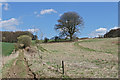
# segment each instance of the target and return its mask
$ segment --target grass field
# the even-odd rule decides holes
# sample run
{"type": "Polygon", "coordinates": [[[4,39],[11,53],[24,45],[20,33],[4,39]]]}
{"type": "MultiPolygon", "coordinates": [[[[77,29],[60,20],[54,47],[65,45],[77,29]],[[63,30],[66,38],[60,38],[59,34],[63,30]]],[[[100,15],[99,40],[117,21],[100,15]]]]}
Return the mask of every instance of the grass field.
{"type": "Polygon", "coordinates": [[[70,42],[52,43],[40,44],[41,51],[40,54],[35,54],[36,57],[33,57],[27,56],[29,61],[28,60],[29,64],[32,64],[30,68],[40,77],[67,77],[78,78],[82,77],[89,78],[114,78],[118,77],[118,69],[117,71],[118,65],[118,55],[117,57],[118,49],[118,45],[113,43],[113,42],[117,42],[118,39],[116,38],[108,38],[110,39],[104,38],[106,39],[96,39],[80,40],[77,42],[70,42]],[[65,63],[65,74],[64,76],[60,73],[62,73],[61,63],[62,59],[65,63]],[[41,56],[42,56],[42,59],[39,59],[39,55],[41,56]],[[59,71],[56,72],[57,68],[59,71]],[[44,64],[46,65],[41,65],[44,64]]]}
{"type": "Polygon", "coordinates": [[[4,42],[0,43],[1,45],[2,43],[2,55],[5,56],[9,56],[12,52],[14,48],[14,44],[13,43],[9,43],[4,42]]]}
{"type": "MultiPolygon", "coordinates": [[[[17,68],[15,68],[15,73],[17,73],[17,77],[19,73],[22,74],[21,71],[23,71],[23,75],[25,72],[25,76],[26,75],[30,73],[28,71],[24,72],[26,70],[23,70],[29,68],[31,71],[31,73],[34,73],[36,78],[76,78],[117,78],[118,76],[118,46],[116,43],[118,42],[118,38],[106,38],[102,39],[91,39],[81,40],[74,42],[68,42],[50,43],[46,43],[38,44],[38,49],[35,45],[35,44],[32,46],[35,51],[29,52],[28,52],[24,50],[21,52],[25,55],[21,55],[24,56],[20,58],[21,61],[19,66],[23,65],[21,64],[27,62],[22,62],[23,57],[25,57],[27,61],[28,67],[25,66],[26,64],[22,66],[27,67],[17,71],[18,65],[19,64],[16,64],[17,68]],[[63,76],[62,71],[61,61],[64,61],[65,65],[64,66],[65,70],[65,74],[63,76]]],[[[12,74],[14,75],[13,77],[17,78],[12,72],[10,75],[12,78],[12,74]]],[[[19,61],[19,57],[20,57],[19,55],[16,61],[19,61]]],[[[4,69],[4,71],[8,71],[6,70],[4,69]]],[[[10,67],[14,68],[13,66],[10,67]]],[[[6,74],[3,75],[6,76],[6,74]]],[[[11,68],[10,70],[12,70],[11,68]]]]}

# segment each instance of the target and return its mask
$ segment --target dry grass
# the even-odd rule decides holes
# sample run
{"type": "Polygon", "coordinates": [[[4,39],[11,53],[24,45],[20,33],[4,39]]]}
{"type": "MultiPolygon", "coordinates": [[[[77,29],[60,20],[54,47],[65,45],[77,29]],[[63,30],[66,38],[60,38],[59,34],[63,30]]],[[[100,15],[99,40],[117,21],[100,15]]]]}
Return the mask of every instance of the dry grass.
{"type": "Polygon", "coordinates": [[[118,60],[117,53],[116,53],[118,48],[115,47],[118,47],[114,44],[111,44],[112,41],[116,41],[117,39],[118,38],[114,38],[110,39],[106,39],[90,42],[85,42],[79,43],[80,46],[84,47],[83,48],[77,46],[76,47],[75,42],[65,43],[54,43],[42,44],[40,45],[45,51],[40,52],[40,55],[42,55],[42,59],[39,58],[37,53],[35,56],[37,56],[36,57],[29,59],[29,63],[31,63],[32,64],[31,69],[38,74],[38,77],[63,77],[62,75],[61,63],[62,59],[65,63],[65,75],[64,77],[77,78],[84,78],[82,77],[89,78],[116,78],[118,74],[118,69],[117,71],[118,65],[118,60]],[[106,49],[112,50],[115,49],[113,54],[109,53],[106,52],[106,49]],[[83,49],[84,48],[87,48],[85,47],[96,50],[96,51],[89,50],[83,49]],[[56,73],[56,71],[58,67],[58,71],[56,73]],[[110,46],[112,45],[112,47],[110,46]]]}
{"type": "Polygon", "coordinates": [[[118,42],[118,38],[107,38],[105,39],[96,39],[86,40],[79,43],[79,45],[83,46],[83,47],[92,49],[98,51],[107,53],[116,54],[118,53],[118,45],[115,43],[113,42],[118,42]],[[88,44],[89,44],[89,45],[88,46],[88,44]]]}
{"type": "MultiPolygon", "coordinates": [[[[117,38],[111,38],[107,39],[94,39],[86,41],[87,40],[81,40],[77,42],[72,42],[54,43],[50,43],[42,44],[38,45],[38,49],[35,45],[31,48],[35,50],[35,52],[28,52],[24,50],[24,57],[26,58],[29,68],[35,73],[37,78],[62,78],[60,77],[65,78],[117,78],[118,76],[118,59],[117,52],[118,50],[117,45],[112,43],[117,41],[117,38]],[[65,73],[66,74],[62,75],[62,70],[61,63],[62,59],[65,63],[65,73]]],[[[12,59],[13,55],[10,59],[12,59]]],[[[8,59],[9,61],[9,58],[8,59]]]]}

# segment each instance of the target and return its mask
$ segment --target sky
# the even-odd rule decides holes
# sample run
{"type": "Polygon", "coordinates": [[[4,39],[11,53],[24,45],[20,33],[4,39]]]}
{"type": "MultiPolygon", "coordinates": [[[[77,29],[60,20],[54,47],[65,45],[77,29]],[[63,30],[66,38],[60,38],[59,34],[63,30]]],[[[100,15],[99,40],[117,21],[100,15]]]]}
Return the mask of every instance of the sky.
{"type": "Polygon", "coordinates": [[[118,2],[3,2],[5,3],[0,3],[0,6],[2,6],[2,16],[0,19],[0,30],[5,31],[16,31],[20,30],[24,31],[28,31],[33,32],[34,30],[39,37],[42,31],[44,37],[46,37],[50,38],[59,34],[59,31],[55,31],[54,27],[61,15],[66,12],[73,11],[77,13],[83,18],[84,22],[84,28],[76,35],[79,37],[95,37],[99,35],[102,35],[109,31],[109,30],[118,28],[118,2]]]}
{"type": "Polygon", "coordinates": [[[120,0],[0,0],[0,2],[119,2],[120,0]]]}

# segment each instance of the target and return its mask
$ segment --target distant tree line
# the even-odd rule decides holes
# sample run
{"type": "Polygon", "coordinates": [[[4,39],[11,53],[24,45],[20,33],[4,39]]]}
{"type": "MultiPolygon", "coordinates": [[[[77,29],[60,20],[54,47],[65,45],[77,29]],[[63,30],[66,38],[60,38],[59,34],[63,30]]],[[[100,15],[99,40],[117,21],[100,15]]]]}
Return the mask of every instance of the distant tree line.
{"type": "Polygon", "coordinates": [[[2,42],[6,42],[15,43],[18,41],[17,38],[18,37],[22,35],[27,35],[31,37],[33,39],[31,40],[36,40],[37,39],[37,35],[33,35],[31,32],[27,31],[18,31],[14,32],[6,31],[1,31],[2,33],[2,42]]]}
{"type": "Polygon", "coordinates": [[[116,29],[113,29],[108,32],[104,35],[104,38],[109,38],[120,37],[120,28],[116,29]]]}

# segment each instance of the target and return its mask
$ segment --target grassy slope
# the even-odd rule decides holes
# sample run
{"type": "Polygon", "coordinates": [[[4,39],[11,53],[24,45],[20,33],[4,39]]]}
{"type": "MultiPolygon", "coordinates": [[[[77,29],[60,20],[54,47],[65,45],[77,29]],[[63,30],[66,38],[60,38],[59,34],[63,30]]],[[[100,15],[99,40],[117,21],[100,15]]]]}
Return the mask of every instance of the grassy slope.
{"type": "Polygon", "coordinates": [[[112,54],[117,54],[118,52],[118,45],[115,43],[112,42],[117,42],[118,39],[116,38],[108,38],[110,39],[106,38],[104,39],[93,39],[83,40],[82,42],[82,40],[74,43],[74,45],[83,49],[90,51],[100,52],[112,54]]]}
{"type": "MultiPolygon", "coordinates": [[[[47,50],[43,55],[43,59],[44,63],[49,64],[47,65],[55,67],[56,65],[61,66],[61,60],[64,60],[65,62],[65,72],[67,76],[72,77],[104,77],[102,78],[111,77],[117,77],[117,66],[118,68],[117,61],[117,55],[115,50],[113,53],[112,55],[112,53],[113,49],[117,50],[118,49],[116,44],[111,44],[111,42],[116,41],[117,41],[117,38],[112,38],[114,39],[95,39],[85,40],[77,42],[63,43],[55,43],[41,44],[42,47],[46,50],[47,50]],[[108,53],[105,49],[110,50],[108,53]],[[77,44],[77,48],[76,46],[77,44]]],[[[37,69],[38,68],[39,71],[39,67],[37,65],[37,69]]]]}
{"type": "Polygon", "coordinates": [[[5,56],[9,56],[13,50],[14,48],[14,44],[12,43],[7,43],[4,42],[0,43],[1,45],[2,43],[2,55],[5,56]]]}
{"type": "MultiPolygon", "coordinates": [[[[104,50],[108,49],[113,50],[111,49],[115,47],[116,49],[116,45],[114,44],[113,43],[112,48],[111,48],[111,42],[118,40],[116,39],[112,38],[114,39],[99,39],[85,40],[77,42],[58,43],[54,43],[42,44],[38,47],[41,51],[40,56],[41,54],[42,58],[41,61],[38,56],[38,54],[35,54],[36,57],[32,56],[32,57],[27,56],[25,57],[29,57],[30,61],[27,62],[33,65],[30,66],[30,67],[34,72],[38,74],[38,77],[42,77],[41,76],[48,78],[51,77],[62,77],[61,73],[58,73],[61,72],[62,72],[61,67],[61,61],[62,59],[65,63],[65,73],[64,77],[77,78],[83,77],[88,78],[93,78],[97,77],[98,78],[113,78],[117,77],[118,69],[117,71],[118,65],[117,58],[117,54],[106,54],[106,52],[104,50]],[[55,69],[59,69],[59,72],[56,72],[55,70],[48,69],[51,68],[51,67],[55,69]],[[101,51],[101,48],[99,51],[99,47],[103,47],[101,51]],[[46,64],[48,65],[42,65],[42,63],[46,64]],[[104,47],[105,46],[109,46],[108,47],[104,47]],[[101,43],[105,42],[104,43],[104,44],[101,43]],[[91,44],[92,46],[92,47],[90,46],[91,44]],[[95,47],[95,48],[93,47],[94,45],[95,47]]],[[[24,62],[18,60],[17,62],[16,63],[17,66],[12,68],[11,71],[15,70],[16,72],[19,66],[20,67],[23,69],[21,70],[18,70],[19,73],[22,73],[19,75],[17,76],[22,77],[20,76],[25,77],[27,76],[20,75],[22,74],[28,74],[23,72],[25,71],[21,71],[24,70],[25,66],[26,65],[22,64],[24,62]],[[22,65],[19,65],[20,64],[22,65]]],[[[19,55],[18,59],[20,58],[21,59],[21,56],[19,55]]]]}

